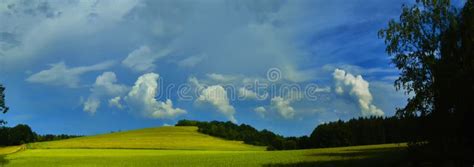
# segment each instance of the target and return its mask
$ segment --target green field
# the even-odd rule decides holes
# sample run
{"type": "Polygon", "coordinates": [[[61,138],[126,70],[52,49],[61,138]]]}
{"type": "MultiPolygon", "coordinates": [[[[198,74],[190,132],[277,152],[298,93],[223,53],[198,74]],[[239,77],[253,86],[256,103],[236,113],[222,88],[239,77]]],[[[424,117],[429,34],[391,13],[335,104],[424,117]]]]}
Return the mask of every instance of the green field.
{"type": "Polygon", "coordinates": [[[0,154],[4,154],[0,162],[1,166],[296,166],[312,166],[316,165],[329,166],[349,166],[384,165],[399,166],[405,146],[404,144],[393,144],[347,147],[284,151],[264,151],[262,147],[257,147],[243,144],[240,142],[223,140],[198,133],[196,127],[162,127],[86,137],[50,142],[45,142],[29,144],[25,151],[19,147],[0,148],[0,154]]]}
{"type": "Polygon", "coordinates": [[[40,149],[75,148],[95,148],[114,149],[112,148],[143,149],[190,150],[251,150],[255,151],[260,150],[265,150],[265,148],[244,144],[240,141],[233,141],[225,140],[200,133],[197,132],[197,127],[159,127],[157,128],[151,128],[106,134],[102,135],[82,137],[64,140],[48,142],[44,142],[29,144],[28,148],[40,149]]]}

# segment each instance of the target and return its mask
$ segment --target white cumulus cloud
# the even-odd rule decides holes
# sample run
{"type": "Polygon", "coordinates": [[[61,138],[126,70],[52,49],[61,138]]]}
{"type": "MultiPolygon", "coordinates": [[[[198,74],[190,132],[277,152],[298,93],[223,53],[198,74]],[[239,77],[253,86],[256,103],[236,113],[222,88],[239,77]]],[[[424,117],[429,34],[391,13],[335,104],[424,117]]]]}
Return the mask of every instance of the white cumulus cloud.
{"type": "Polygon", "coordinates": [[[159,77],[159,75],[155,73],[148,73],[139,77],[130,91],[127,96],[124,97],[124,100],[128,105],[131,111],[137,111],[142,112],[143,116],[154,118],[173,118],[180,115],[187,113],[185,110],[178,108],[173,108],[172,100],[168,99],[164,102],[155,99],[158,89],[158,85],[157,80],[159,77]]]}
{"type": "Polygon", "coordinates": [[[363,79],[361,75],[355,76],[343,70],[339,69],[335,69],[333,73],[334,80],[336,81],[336,93],[343,94],[345,88],[350,89],[349,94],[357,98],[361,111],[362,116],[383,116],[384,112],[372,104],[373,97],[369,90],[369,83],[363,79]]]}
{"type": "Polygon", "coordinates": [[[117,107],[118,109],[122,109],[124,108],[121,102],[122,98],[119,96],[109,99],[109,101],[108,102],[110,107],[117,107]]]}
{"type": "Polygon", "coordinates": [[[259,106],[259,107],[254,108],[254,110],[260,117],[264,118],[265,116],[266,110],[263,106],[259,106]]]}
{"type": "Polygon", "coordinates": [[[290,119],[294,117],[295,113],[294,107],[290,106],[290,101],[291,100],[282,98],[283,97],[276,96],[271,99],[271,105],[282,117],[286,119],[290,119]]]}
{"type": "Polygon", "coordinates": [[[202,103],[208,103],[215,107],[218,111],[225,115],[229,120],[235,123],[237,122],[237,121],[234,116],[235,111],[234,106],[230,105],[226,90],[221,86],[219,85],[213,85],[203,89],[196,101],[202,103]]]}
{"type": "Polygon", "coordinates": [[[124,85],[118,84],[116,84],[117,80],[116,75],[114,72],[104,72],[103,74],[97,77],[93,87],[92,91],[98,94],[102,94],[111,96],[115,96],[120,95],[124,93],[128,90],[128,87],[124,85]]]}
{"type": "Polygon", "coordinates": [[[84,105],[83,110],[92,114],[94,114],[96,112],[100,105],[100,100],[95,98],[88,98],[84,103],[84,105]]]}
{"type": "Polygon", "coordinates": [[[118,108],[122,108],[119,102],[120,100],[120,96],[125,94],[128,90],[129,89],[126,85],[118,84],[117,85],[117,80],[116,76],[114,72],[104,72],[103,74],[99,75],[96,79],[96,80],[91,89],[91,93],[90,95],[84,103],[84,107],[83,110],[87,112],[94,113],[95,113],[100,106],[100,99],[104,97],[116,97],[110,101],[109,100],[109,104],[110,106],[113,102],[118,108]]]}

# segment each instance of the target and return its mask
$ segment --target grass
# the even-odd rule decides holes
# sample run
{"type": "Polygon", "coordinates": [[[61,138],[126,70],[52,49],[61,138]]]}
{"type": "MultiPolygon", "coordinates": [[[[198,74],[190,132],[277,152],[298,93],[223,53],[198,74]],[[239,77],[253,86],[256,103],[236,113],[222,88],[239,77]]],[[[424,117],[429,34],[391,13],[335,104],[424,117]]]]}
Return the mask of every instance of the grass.
{"type": "Polygon", "coordinates": [[[71,139],[58,141],[34,143],[28,145],[28,149],[24,150],[20,147],[12,147],[0,148],[0,166],[79,166],[209,166],[404,166],[398,162],[403,161],[403,151],[406,146],[405,144],[391,144],[333,148],[281,151],[264,151],[263,147],[250,146],[236,141],[228,141],[198,133],[196,127],[163,127],[159,128],[153,128],[71,139]]]}
{"type": "Polygon", "coordinates": [[[399,166],[403,145],[391,144],[386,145],[378,145],[351,147],[284,151],[226,151],[204,150],[157,150],[135,149],[31,149],[6,156],[7,166],[103,166],[296,166],[313,166],[317,165],[330,166],[337,166],[341,165],[346,166],[399,166]]]}
{"type": "Polygon", "coordinates": [[[4,166],[4,163],[5,165],[8,161],[5,158],[6,155],[11,154],[22,151],[26,149],[25,145],[21,145],[17,146],[14,146],[0,147],[0,166],[4,166]]]}
{"type": "Polygon", "coordinates": [[[26,148],[25,147],[24,145],[19,145],[21,146],[14,146],[0,147],[0,155],[12,154],[13,153],[18,152],[26,148]]]}
{"type": "Polygon", "coordinates": [[[139,149],[156,149],[179,150],[254,150],[265,150],[265,147],[260,147],[244,144],[240,141],[230,141],[210,136],[197,132],[197,127],[160,127],[156,128],[151,128],[106,134],[102,135],[74,138],[65,140],[46,142],[33,143],[28,145],[28,148],[41,149],[75,148],[93,148],[97,149],[100,148],[107,149],[116,148],[139,149]]]}

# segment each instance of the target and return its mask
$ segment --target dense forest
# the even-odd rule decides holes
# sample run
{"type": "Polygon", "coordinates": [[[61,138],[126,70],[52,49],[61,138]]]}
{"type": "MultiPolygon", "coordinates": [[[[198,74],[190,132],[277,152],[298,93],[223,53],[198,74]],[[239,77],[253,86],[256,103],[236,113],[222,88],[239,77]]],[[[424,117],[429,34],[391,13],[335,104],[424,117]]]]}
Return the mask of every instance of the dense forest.
{"type": "Polygon", "coordinates": [[[290,137],[285,137],[274,133],[265,129],[260,131],[249,125],[243,124],[237,125],[229,121],[225,122],[213,121],[207,122],[188,120],[180,120],[175,126],[197,126],[199,132],[213,136],[231,140],[240,140],[247,144],[262,146],[267,146],[267,150],[284,150],[346,146],[392,143],[406,142],[412,138],[416,138],[419,133],[417,122],[417,118],[407,118],[401,119],[397,117],[382,118],[380,117],[364,118],[352,119],[348,121],[339,121],[322,124],[316,127],[310,136],[290,137]]]}
{"type": "Polygon", "coordinates": [[[261,146],[267,146],[267,150],[285,150],[303,148],[311,148],[308,136],[298,137],[288,137],[286,138],[280,135],[278,135],[266,129],[259,131],[251,126],[245,124],[237,125],[229,121],[225,122],[216,121],[206,122],[197,121],[189,120],[180,120],[175,126],[197,126],[199,132],[210,135],[230,140],[235,140],[244,141],[244,143],[249,144],[261,146]]]}
{"type": "Polygon", "coordinates": [[[316,127],[310,137],[312,146],[316,148],[361,145],[377,144],[406,142],[418,137],[421,131],[418,122],[420,118],[411,117],[407,118],[389,117],[385,118],[379,117],[370,117],[368,118],[362,117],[357,119],[352,119],[348,121],[339,121],[322,124],[316,127]]]}
{"type": "Polygon", "coordinates": [[[13,127],[0,126],[0,146],[4,146],[17,145],[33,142],[49,141],[65,139],[76,137],[80,137],[76,135],[67,135],[63,134],[57,135],[49,134],[43,135],[39,135],[33,131],[32,130],[28,125],[20,124],[13,127]]]}
{"type": "Polygon", "coordinates": [[[11,145],[17,145],[32,142],[35,140],[35,134],[28,125],[18,124],[20,125],[18,125],[14,127],[0,127],[0,145],[4,146],[11,145]]]}

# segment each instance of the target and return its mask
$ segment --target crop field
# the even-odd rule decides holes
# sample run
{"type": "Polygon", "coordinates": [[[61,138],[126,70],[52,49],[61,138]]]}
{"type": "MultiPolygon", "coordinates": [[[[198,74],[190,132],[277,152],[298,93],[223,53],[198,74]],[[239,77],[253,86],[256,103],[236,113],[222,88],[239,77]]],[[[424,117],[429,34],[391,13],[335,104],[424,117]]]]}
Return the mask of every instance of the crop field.
{"type": "Polygon", "coordinates": [[[162,127],[101,135],[49,142],[34,143],[28,145],[26,150],[22,150],[18,147],[9,147],[0,149],[1,158],[0,165],[5,166],[312,166],[317,165],[328,166],[352,166],[381,165],[401,166],[400,162],[405,144],[392,144],[346,147],[283,151],[264,151],[264,148],[247,145],[240,142],[223,140],[198,133],[196,127],[162,127]]]}
{"type": "Polygon", "coordinates": [[[26,147],[23,145],[19,146],[12,146],[4,147],[0,147],[0,155],[12,154],[13,153],[18,152],[24,149],[26,147]]]}
{"type": "Polygon", "coordinates": [[[82,137],[64,140],[47,142],[33,143],[28,145],[28,148],[42,149],[73,148],[104,148],[108,149],[117,148],[140,149],[144,149],[187,150],[265,150],[265,148],[244,144],[240,141],[230,141],[210,136],[197,132],[197,127],[159,127],[157,128],[151,128],[122,132],[118,132],[101,135],[82,137]]]}

